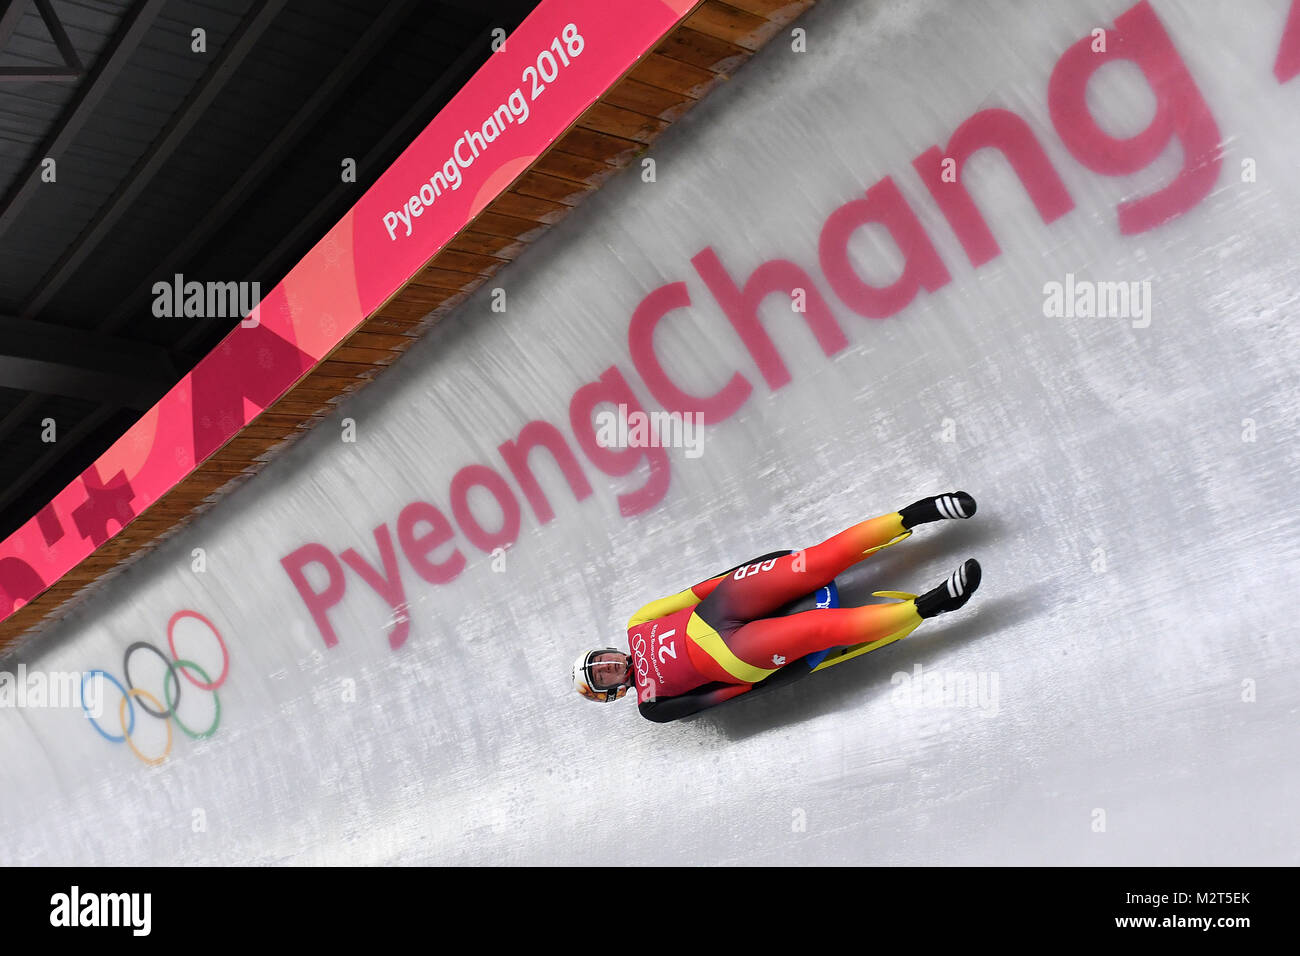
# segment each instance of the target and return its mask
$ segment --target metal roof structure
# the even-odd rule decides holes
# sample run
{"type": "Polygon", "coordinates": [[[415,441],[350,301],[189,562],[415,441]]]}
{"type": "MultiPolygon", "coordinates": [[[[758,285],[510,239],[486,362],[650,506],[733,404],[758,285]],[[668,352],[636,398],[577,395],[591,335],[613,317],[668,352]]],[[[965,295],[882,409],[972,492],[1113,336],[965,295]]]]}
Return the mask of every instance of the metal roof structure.
{"type": "Polygon", "coordinates": [[[270,289],[489,56],[492,28],[513,29],[537,0],[392,0],[388,2],[193,0],[8,0],[0,24],[0,539],[32,516],[50,492],[81,472],[229,330],[233,322],[154,317],[152,285],[177,273],[203,281],[256,281],[270,289]],[[345,157],[356,160],[357,181],[343,182],[340,170],[345,157]]]}

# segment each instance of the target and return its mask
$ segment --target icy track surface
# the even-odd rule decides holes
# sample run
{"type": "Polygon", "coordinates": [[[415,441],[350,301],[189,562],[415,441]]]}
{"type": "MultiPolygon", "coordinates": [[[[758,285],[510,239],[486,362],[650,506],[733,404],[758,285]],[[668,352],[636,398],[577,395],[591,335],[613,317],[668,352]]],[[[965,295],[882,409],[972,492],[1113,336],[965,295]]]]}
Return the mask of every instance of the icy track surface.
{"type": "MultiPolygon", "coordinates": [[[[1300,236],[1300,61],[1285,2],[824,2],[803,20],[807,53],[781,38],[652,148],[654,183],[636,165],[488,285],[506,290],[503,314],[487,289],[255,481],[110,584],[71,619],[6,658],[4,671],[123,673],[123,652],[143,640],[168,653],[168,622],[181,610],[206,617],[229,648],[217,731],[199,741],[136,707],[131,744],[156,767],[96,731],[77,709],[0,707],[0,863],[873,863],[1297,864],[1300,652],[1297,647],[1297,240],[1300,236]],[[625,641],[621,626],[639,605],[769,549],[804,545],[925,494],[964,487],[981,503],[976,521],[927,528],[859,568],[861,588],[927,589],[969,554],[984,563],[984,586],[966,611],[932,622],[900,644],[769,695],[663,727],[640,719],[631,702],[593,707],[568,689],[567,668],[578,648],[625,641]],[[571,406],[619,396],[619,377],[645,410],[722,391],[700,453],[600,450],[571,406]],[[1086,282],[1150,288],[1144,314],[1052,314],[1053,282],[1087,313],[1086,282]],[[774,259],[760,313],[775,352],[754,357],[762,335],[727,289],[774,259]],[[527,460],[538,485],[527,489],[499,449],[533,422],[568,465],[541,446],[527,460]],[[980,137],[1016,147],[1021,172],[995,147],[956,164],[957,181],[927,186],[935,162],[972,152],[980,137]],[[928,677],[973,677],[985,696],[935,706],[928,677]],[[1054,112],[1051,80],[1063,55],[1104,27],[1111,59],[1071,53],[1054,112]],[[401,524],[402,511],[419,501],[448,524],[401,524]],[[434,547],[418,573],[400,529],[434,547]],[[283,560],[319,598],[314,618],[283,560]],[[806,283],[807,313],[792,312],[790,289],[806,283]],[[975,115],[971,143],[950,140],[975,115]]],[[[185,614],[172,628],[177,651],[218,680],[223,655],[201,618],[185,614]]],[[[212,724],[215,698],[185,678],[177,715],[194,731],[212,724]]],[[[164,659],[144,648],[131,655],[132,681],[163,703],[164,659]]],[[[100,727],[120,737],[119,694],[109,683],[100,727]]]]}

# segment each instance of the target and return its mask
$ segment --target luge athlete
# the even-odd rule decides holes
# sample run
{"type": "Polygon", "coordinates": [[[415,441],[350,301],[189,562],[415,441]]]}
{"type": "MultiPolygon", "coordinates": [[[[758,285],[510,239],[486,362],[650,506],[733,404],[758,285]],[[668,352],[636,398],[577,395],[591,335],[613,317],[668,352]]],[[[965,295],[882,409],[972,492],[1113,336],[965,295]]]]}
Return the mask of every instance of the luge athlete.
{"type": "Polygon", "coordinates": [[[769,553],[640,609],[628,623],[629,654],[609,647],[580,654],[571,671],[576,690],[589,700],[611,702],[622,698],[635,683],[640,714],[656,723],[674,720],[760,688],[787,682],[810,673],[824,651],[834,648],[858,647],[905,637],[926,619],[962,607],[980,584],[981,570],[975,559],[968,559],[941,584],[922,596],[887,591],[876,594],[897,599],[895,603],[809,610],[791,614],[781,611],[797,600],[831,585],[836,575],[875,552],[908,537],[915,526],[932,521],[971,518],[977,509],[974,499],[963,491],[922,499],[899,511],[864,521],[810,549],[769,553]]]}

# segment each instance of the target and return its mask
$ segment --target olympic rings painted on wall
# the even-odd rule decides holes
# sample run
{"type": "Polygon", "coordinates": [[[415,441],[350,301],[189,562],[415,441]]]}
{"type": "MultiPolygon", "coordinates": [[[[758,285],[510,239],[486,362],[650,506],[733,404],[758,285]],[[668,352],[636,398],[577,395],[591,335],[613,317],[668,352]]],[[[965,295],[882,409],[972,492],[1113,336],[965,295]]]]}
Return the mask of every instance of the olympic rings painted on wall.
{"type": "MultiPolygon", "coordinates": [[[[83,709],[93,728],[102,736],[111,742],[118,743],[124,743],[127,737],[111,735],[101,727],[85,706],[85,680],[95,674],[99,674],[115,685],[125,698],[128,692],[115,677],[100,669],[83,672],[81,684],[81,698],[83,709]]],[[[127,732],[128,734],[134,730],[134,710],[132,710],[130,726],[127,732]]]]}
{"type": "MultiPolygon", "coordinates": [[[[142,761],[151,766],[156,766],[162,763],[170,753],[172,742],[172,732],[170,722],[165,722],[166,730],[166,744],[162,754],[155,758],[146,757],[136,746],[127,730],[127,712],[131,705],[131,697],[150,698],[156,706],[161,704],[153,695],[141,688],[131,688],[127,695],[123,697],[119,706],[119,716],[125,738],[132,752],[142,761]]],[[[140,707],[144,709],[143,702],[140,707]]]]}
{"type": "MultiPolygon", "coordinates": [[[[213,699],[215,712],[212,724],[206,731],[198,732],[192,730],[184,724],[175,712],[170,695],[166,689],[166,683],[164,689],[169,709],[173,714],[173,719],[178,727],[188,736],[192,739],[201,739],[211,736],[216,730],[219,724],[221,714],[219,698],[213,691],[213,699]]],[[[197,670],[208,681],[209,675],[201,666],[189,660],[178,660],[175,666],[183,670],[186,666],[197,670]]]]}
{"type": "Polygon", "coordinates": [[[178,621],[185,617],[192,617],[200,621],[208,627],[217,639],[220,648],[222,652],[223,664],[220,674],[215,681],[211,681],[206,673],[198,668],[208,682],[202,684],[195,681],[182,669],[182,673],[200,689],[213,690],[225,682],[229,666],[229,655],[228,650],[218,630],[207,617],[192,610],[182,610],[175,613],[170,619],[167,627],[168,641],[169,648],[174,658],[179,658],[175,645],[174,628],[178,621]]]}
{"type": "MultiPolygon", "coordinates": [[[[143,649],[150,651],[161,659],[168,670],[168,676],[176,686],[176,704],[180,702],[180,686],[179,681],[176,677],[173,664],[162,651],[148,642],[139,641],[130,645],[125,651],[122,664],[128,690],[135,687],[130,674],[130,658],[135,651],[143,649]]],[[[164,692],[169,699],[168,710],[161,712],[157,712],[141,701],[140,706],[148,715],[162,719],[166,719],[172,715],[173,709],[170,700],[171,695],[167,694],[165,685],[164,692]]]]}
{"type": "Polygon", "coordinates": [[[224,684],[229,672],[229,650],[219,629],[204,615],[192,610],[182,610],[173,614],[167,625],[167,641],[171,656],[150,642],[137,640],[126,648],[122,662],[125,684],[102,669],[87,671],[82,676],[82,707],[93,728],[110,743],[126,743],[133,754],[147,765],[156,766],[164,762],[171,751],[173,742],[173,721],[189,739],[200,740],[212,736],[219,726],[221,715],[220,699],[215,691],[224,684]],[[176,648],[175,627],[185,617],[194,618],[206,626],[216,640],[222,656],[221,670],[215,680],[203,666],[191,659],[181,658],[176,648]],[[103,728],[86,706],[84,690],[86,679],[99,673],[122,694],[118,710],[121,734],[113,734],[103,728]],[[183,684],[177,673],[198,689],[212,693],[214,715],[211,725],[201,730],[192,729],[182,721],[178,713],[183,684]],[[159,657],[167,668],[163,683],[164,704],[155,694],[136,686],[131,678],[130,661],[137,651],[146,651],[159,657]],[[166,728],[166,742],[161,754],[150,757],[137,747],[132,737],[136,727],[136,706],[146,715],[163,720],[166,728]],[[196,679],[191,672],[196,673],[203,681],[196,679]]]}

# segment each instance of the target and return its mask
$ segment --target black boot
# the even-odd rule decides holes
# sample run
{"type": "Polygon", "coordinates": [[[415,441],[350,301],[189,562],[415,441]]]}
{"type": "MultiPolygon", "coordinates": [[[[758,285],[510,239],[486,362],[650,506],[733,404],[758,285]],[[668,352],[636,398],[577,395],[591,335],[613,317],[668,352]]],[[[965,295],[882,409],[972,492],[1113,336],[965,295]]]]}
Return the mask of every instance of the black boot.
{"type": "Polygon", "coordinates": [[[962,491],[922,499],[900,510],[904,527],[909,529],[919,524],[946,519],[968,519],[976,513],[976,503],[972,496],[962,491]]]}
{"type": "Polygon", "coordinates": [[[920,617],[929,618],[945,612],[956,610],[964,606],[979,586],[982,574],[980,564],[973,558],[967,560],[942,584],[916,599],[915,606],[920,617]]]}

